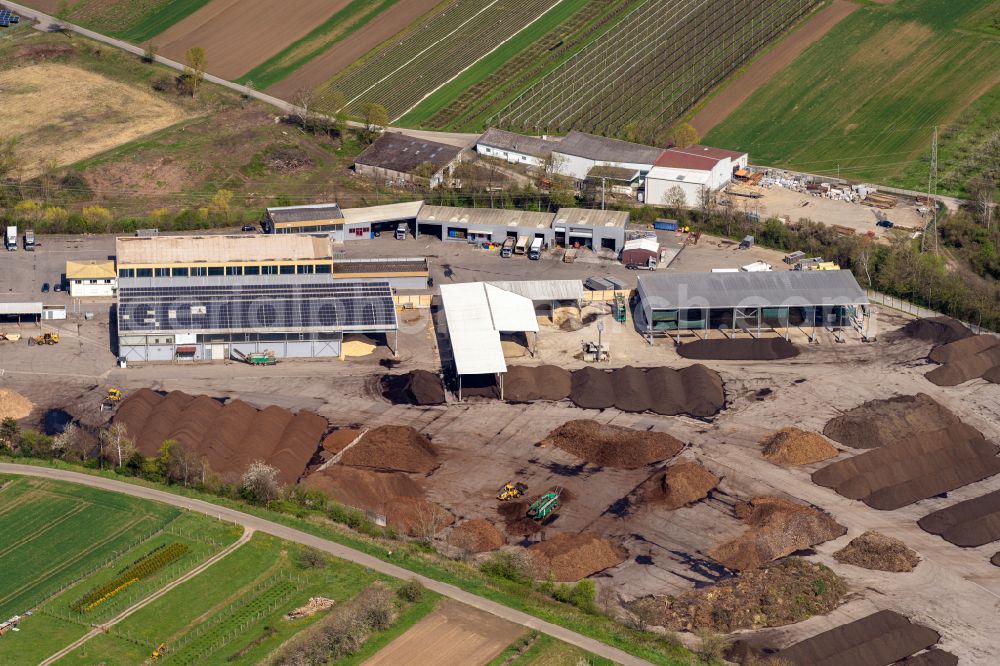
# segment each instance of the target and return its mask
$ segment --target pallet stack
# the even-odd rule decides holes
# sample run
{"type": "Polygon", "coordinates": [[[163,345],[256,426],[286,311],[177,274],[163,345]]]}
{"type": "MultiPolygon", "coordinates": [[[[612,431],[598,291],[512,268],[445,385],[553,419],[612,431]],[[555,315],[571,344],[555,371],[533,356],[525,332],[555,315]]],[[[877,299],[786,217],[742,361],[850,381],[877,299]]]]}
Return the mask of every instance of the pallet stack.
{"type": "Polygon", "coordinates": [[[890,209],[895,207],[898,202],[898,198],[894,196],[875,192],[868,194],[865,198],[862,203],[874,207],[884,209],[890,209]]]}

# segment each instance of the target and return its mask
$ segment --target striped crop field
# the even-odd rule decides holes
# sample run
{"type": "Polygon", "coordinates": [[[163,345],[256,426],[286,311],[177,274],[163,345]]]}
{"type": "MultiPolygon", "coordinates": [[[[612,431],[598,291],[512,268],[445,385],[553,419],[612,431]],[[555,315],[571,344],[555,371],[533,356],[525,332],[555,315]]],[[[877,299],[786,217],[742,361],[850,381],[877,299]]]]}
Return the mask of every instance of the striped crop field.
{"type": "Polygon", "coordinates": [[[818,4],[820,0],[679,0],[675,2],[646,0],[604,34],[537,81],[491,118],[490,125],[535,133],[563,133],[572,129],[612,135],[631,122],[658,120],[663,123],[672,123],[730,74],[818,4]]]}
{"type": "Polygon", "coordinates": [[[333,113],[337,110],[330,106],[332,92],[339,91],[346,99],[348,112],[358,116],[366,104],[377,103],[386,107],[391,121],[403,116],[429,95],[562,3],[570,0],[457,0],[436,14],[401,40],[388,43],[317,89],[317,110],[333,113]]]}
{"type": "MultiPolygon", "coordinates": [[[[68,3],[68,21],[105,34],[135,43],[146,42],[207,4],[211,0],[76,0],[68,3]]],[[[60,0],[24,0],[24,4],[53,15],[59,10],[60,0]]]]}
{"type": "Polygon", "coordinates": [[[26,478],[0,481],[0,533],[5,537],[0,542],[0,561],[4,561],[3,574],[0,578],[0,615],[5,619],[35,606],[119,552],[152,535],[180,513],[175,509],[89,488],[26,478]]]}

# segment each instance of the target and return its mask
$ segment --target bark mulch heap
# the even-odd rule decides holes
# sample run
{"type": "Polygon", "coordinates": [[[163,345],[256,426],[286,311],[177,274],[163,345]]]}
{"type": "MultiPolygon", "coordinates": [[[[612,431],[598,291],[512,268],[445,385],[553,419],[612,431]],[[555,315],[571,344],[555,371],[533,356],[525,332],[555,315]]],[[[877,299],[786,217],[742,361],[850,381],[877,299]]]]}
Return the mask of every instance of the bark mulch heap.
{"type": "Polygon", "coordinates": [[[937,345],[941,345],[972,336],[973,332],[957,320],[949,317],[943,316],[913,320],[900,329],[902,334],[912,338],[931,342],[937,345]]]}
{"type": "Polygon", "coordinates": [[[870,530],[855,538],[845,547],[834,553],[834,557],[837,561],[867,569],[891,572],[910,572],[920,561],[919,556],[902,541],[870,530]]]}
{"type": "Polygon", "coordinates": [[[439,465],[437,452],[429,439],[411,427],[388,425],[378,427],[368,431],[360,441],[345,452],[340,459],[340,464],[382,471],[397,471],[413,473],[429,473],[439,465]]]}
{"type": "Polygon", "coordinates": [[[495,550],[503,546],[506,542],[504,535],[493,523],[484,519],[476,519],[463,522],[454,528],[449,539],[452,545],[471,553],[481,553],[495,550]]]}
{"type": "Polygon", "coordinates": [[[651,624],[675,631],[694,631],[705,629],[726,633],[742,629],[754,629],[783,626],[800,622],[812,616],[826,614],[840,605],[847,590],[846,582],[825,566],[797,558],[789,558],[770,566],[743,573],[715,584],[686,592],[677,597],[665,596],[643,597],[627,604],[628,608],[651,624]]]}
{"type": "Polygon", "coordinates": [[[573,420],[562,425],[540,442],[540,446],[555,446],[591,464],[607,467],[633,469],[671,458],[682,450],[683,443],[668,433],[649,431],[638,431],[623,427],[603,424],[590,420],[573,420]]]}
{"type": "Polygon", "coordinates": [[[844,497],[861,500],[869,506],[881,510],[893,510],[992,476],[1000,471],[1000,463],[996,446],[988,442],[978,430],[964,423],[955,415],[927,395],[918,394],[868,402],[830,421],[824,430],[825,435],[848,446],[876,449],[841,461],[835,462],[814,472],[812,478],[815,483],[835,490],[844,497]]]}
{"type": "Polygon", "coordinates": [[[926,515],[918,521],[918,525],[927,532],[938,535],[950,542],[961,547],[977,547],[1000,539],[1000,491],[996,491],[962,502],[926,515]]]}
{"type": "Polygon", "coordinates": [[[909,657],[897,663],[900,666],[957,666],[959,661],[957,656],[953,654],[940,649],[934,649],[909,657]]]}
{"type": "Polygon", "coordinates": [[[717,545],[709,551],[708,555],[732,571],[742,571],[757,568],[771,561],[846,534],[846,529],[827,514],[814,508],[775,497],[759,497],[737,505],[735,509],[736,516],[750,526],[749,530],[733,540],[717,545]]]}
{"type": "Polygon", "coordinates": [[[839,455],[839,451],[827,440],[817,433],[805,431],[794,427],[785,427],[761,441],[764,457],[771,462],[780,465],[805,465],[830,459],[839,455]]]}
{"type": "Polygon", "coordinates": [[[937,643],[941,636],[937,632],[921,625],[911,623],[906,617],[892,611],[881,611],[858,620],[832,629],[780,651],[774,656],[799,666],[885,666],[910,656],[937,643]]]}
{"type": "Polygon", "coordinates": [[[992,335],[976,335],[937,347],[927,356],[930,360],[941,365],[931,370],[925,375],[928,380],[939,386],[954,386],[988,375],[995,376],[997,368],[1000,368],[1000,337],[992,335]]]}
{"type": "Polygon", "coordinates": [[[259,410],[241,400],[229,400],[225,404],[208,396],[192,396],[177,390],[163,396],[148,389],[140,389],[127,398],[118,409],[114,420],[125,424],[140,453],[147,457],[157,456],[164,441],[173,439],[190,451],[204,458],[211,470],[228,482],[237,482],[253,460],[261,460],[277,469],[279,482],[287,484],[295,483],[303,473],[309,461],[319,448],[321,439],[328,428],[328,421],[316,414],[304,411],[294,414],[288,410],[274,406],[259,410]]]}
{"type": "Polygon", "coordinates": [[[609,371],[588,367],[573,372],[569,397],[579,407],[586,409],[603,409],[615,407],[623,411],[638,413],[648,411],[663,415],[675,415],[686,414],[700,418],[706,418],[716,415],[725,405],[724,383],[718,373],[699,363],[679,370],[663,367],[645,369],[629,366],[609,371]]]}
{"type": "Polygon", "coordinates": [[[504,378],[504,399],[511,402],[531,402],[539,400],[559,401],[569,397],[571,390],[571,372],[558,366],[543,365],[541,366],[510,366],[504,378]]]}
{"type": "Polygon", "coordinates": [[[535,560],[544,578],[550,573],[557,582],[573,582],[621,563],[628,557],[628,552],[623,547],[595,534],[585,532],[580,534],[560,533],[547,540],[531,545],[527,550],[535,560]]]}
{"type": "Polygon", "coordinates": [[[349,428],[339,428],[324,439],[322,445],[325,450],[333,454],[338,453],[345,448],[361,434],[360,430],[349,428]]]}
{"type": "Polygon", "coordinates": [[[682,460],[671,465],[664,470],[658,470],[639,486],[630,497],[630,503],[634,505],[652,505],[669,510],[677,509],[705,498],[722,480],[697,462],[682,460]]]}
{"type": "Polygon", "coordinates": [[[497,507],[497,511],[504,524],[505,529],[509,535],[519,537],[526,537],[540,531],[543,527],[540,523],[533,520],[526,515],[530,505],[527,500],[515,500],[501,503],[497,507]]]}
{"type": "Polygon", "coordinates": [[[402,375],[386,375],[380,380],[383,396],[394,404],[436,405],[445,403],[445,395],[441,379],[437,374],[424,370],[418,369],[402,375]]]}
{"type": "Polygon", "coordinates": [[[800,355],[800,351],[795,345],[781,337],[756,339],[699,340],[677,346],[677,354],[684,358],[700,360],[776,360],[790,358],[800,355]]]}

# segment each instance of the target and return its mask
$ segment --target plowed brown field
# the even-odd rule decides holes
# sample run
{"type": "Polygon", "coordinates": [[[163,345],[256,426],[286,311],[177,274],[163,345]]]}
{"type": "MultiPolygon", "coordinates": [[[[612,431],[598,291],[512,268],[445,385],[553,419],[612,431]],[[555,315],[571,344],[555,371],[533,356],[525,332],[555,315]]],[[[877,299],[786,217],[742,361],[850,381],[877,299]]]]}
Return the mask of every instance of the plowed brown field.
{"type": "Polygon", "coordinates": [[[303,36],[348,4],[349,0],[296,0],[290,3],[279,0],[214,0],[160,34],[155,40],[163,56],[183,62],[186,50],[192,47],[205,48],[209,73],[231,80],[239,77],[303,36]]]}

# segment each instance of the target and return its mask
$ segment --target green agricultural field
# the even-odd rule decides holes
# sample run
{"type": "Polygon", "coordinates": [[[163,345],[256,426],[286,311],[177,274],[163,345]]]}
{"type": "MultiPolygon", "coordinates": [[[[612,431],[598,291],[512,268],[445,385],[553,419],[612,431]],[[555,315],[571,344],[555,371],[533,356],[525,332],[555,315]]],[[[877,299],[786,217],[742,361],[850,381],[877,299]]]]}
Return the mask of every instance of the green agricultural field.
{"type": "MultiPolygon", "coordinates": [[[[922,189],[927,188],[927,158],[934,126],[942,127],[941,155],[948,161],[985,136],[975,128],[994,126],[1000,114],[1000,67],[1000,42],[986,30],[970,30],[969,25],[983,23],[991,7],[995,13],[997,0],[964,0],[958,3],[935,0],[899,0],[891,5],[868,5],[854,12],[749,98],[735,113],[709,133],[704,143],[748,151],[754,163],[783,166],[810,172],[922,189]]],[[[942,189],[958,194],[962,184],[943,177],[942,189]]]]}
{"type": "Polygon", "coordinates": [[[252,82],[256,89],[263,90],[282,80],[294,71],[312,60],[337,43],[358,30],[399,0],[352,0],[349,4],[331,16],[305,36],[289,45],[278,53],[240,77],[237,81],[244,84],[252,82]]]}
{"type": "Polygon", "coordinates": [[[581,649],[565,643],[544,634],[533,634],[520,639],[499,655],[487,666],[613,666],[613,662],[604,658],[591,654],[581,649]],[[530,646],[525,649],[526,644],[530,646]]]}
{"type": "Polygon", "coordinates": [[[0,532],[4,537],[0,544],[0,559],[4,564],[0,584],[0,617],[6,618],[33,608],[111,559],[155,535],[179,515],[177,509],[84,487],[26,478],[0,480],[0,532]]]}
{"type": "MultiPolygon", "coordinates": [[[[340,602],[350,599],[375,580],[381,580],[392,586],[399,584],[353,564],[323,557],[324,566],[303,567],[300,559],[303,547],[257,533],[251,540],[194,578],[177,587],[116,626],[110,633],[98,636],[58,662],[62,664],[92,665],[96,659],[107,666],[139,664],[149,657],[152,648],[162,643],[166,646],[165,664],[224,665],[234,663],[257,663],[316,618],[288,621],[282,617],[314,596],[324,596],[340,602]]],[[[433,603],[413,606],[422,608],[421,616],[432,609],[433,603]]],[[[410,613],[405,613],[399,622],[415,622],[410,613]]]]}
{"type": "MultiPolygon", "coordinates": [[[[68,21],[96,31],[135,43],[142,43],[157,35],[207,4],[211,0],[128,0],[76,0],[69,3],[68,21]]],[[[26,4],[52,14],[56,13],[59,4],[54,0],[26,0],[26,4]]]]}

